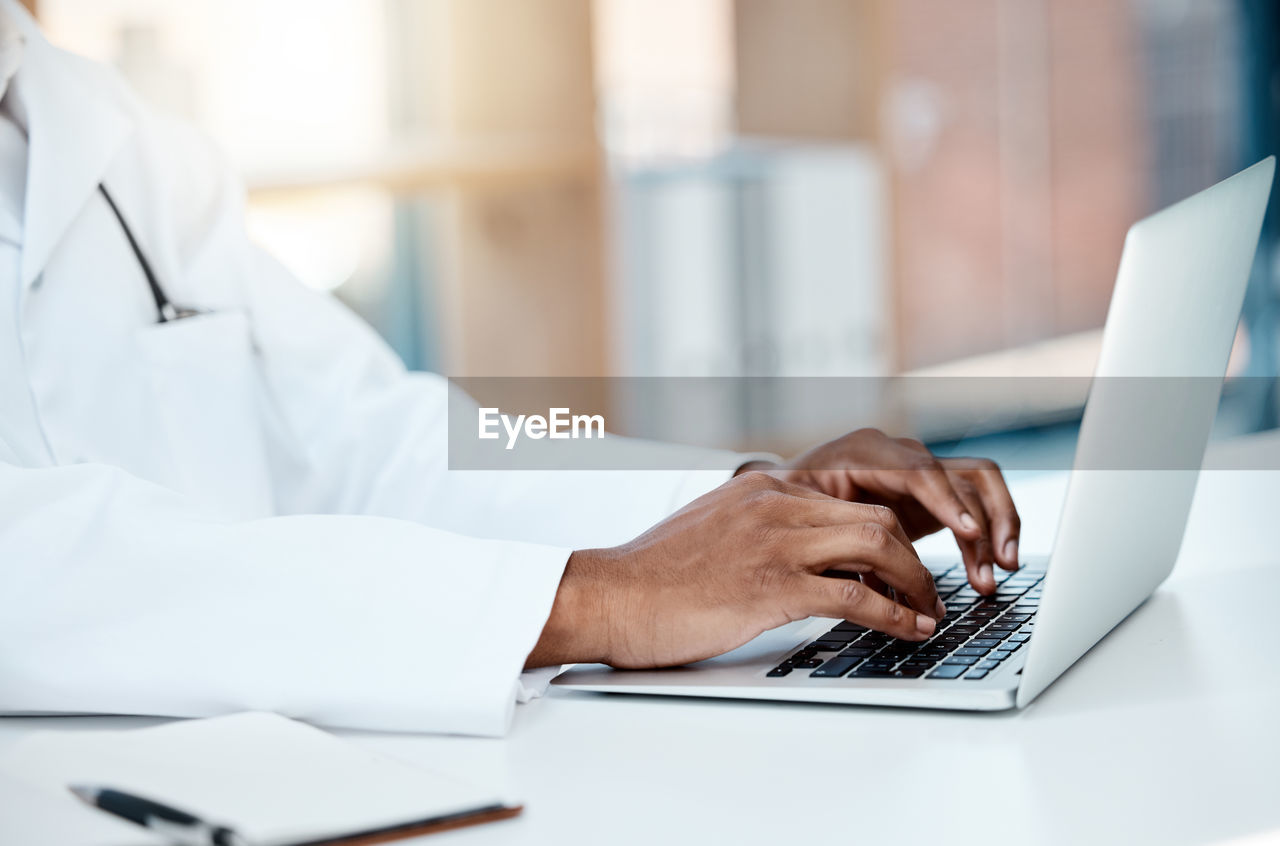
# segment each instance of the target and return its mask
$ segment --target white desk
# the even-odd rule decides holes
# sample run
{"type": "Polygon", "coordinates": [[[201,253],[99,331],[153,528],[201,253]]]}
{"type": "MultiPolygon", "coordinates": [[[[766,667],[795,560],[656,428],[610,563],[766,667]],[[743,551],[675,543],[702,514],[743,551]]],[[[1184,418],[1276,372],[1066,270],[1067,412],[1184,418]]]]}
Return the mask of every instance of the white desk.
{"type": "MultiPolygon", "coordinates": [[[[374,749],[483,780],[501,779],[529,805],[519,820],[423,839],[436,844],[725,842],[730,843],[1206,843],[1280,829],[1280,638],[1280,471],[1218,471],[1203,475],[1180,561],[1173,576],[1149,601],[1024,712],[970,714],[853,707],[648,698],[553,691],[547,699],[519,708],[512,733],[505,741],[348,733],[374,749]]],[[[1025,518],[1024,547],[1029,554],[1049,548],[1065,478],[1059,475],[1017,482],[1014,490],[1025,518]]],[[[138,719],[0,719],[0,747],[33,728],[146,724],[138,719]]],[[[1280,437],[1265,436],[1227,446],[1241,455],[1269,455],[1266,466],[1280,467],[1280,437]]]]}

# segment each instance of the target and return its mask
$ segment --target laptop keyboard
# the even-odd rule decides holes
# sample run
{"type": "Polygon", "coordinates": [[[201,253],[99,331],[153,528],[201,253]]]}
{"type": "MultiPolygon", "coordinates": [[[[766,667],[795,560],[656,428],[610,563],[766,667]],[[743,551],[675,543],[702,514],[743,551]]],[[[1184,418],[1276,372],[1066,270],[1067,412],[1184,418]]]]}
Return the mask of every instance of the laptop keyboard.
{"type": "Polygon", "coordinates": [[[1021,569],[1012,573],[995,568],[997,590],[992,596],[983,596],[969,586],[963,566],[958,564],[934,575],[938,592],[948,611],[931,637],[921,642],[901,640],[856,624],[841,622],[767,673],[771,679],[803,672],[814,678],[912,678],[980,680],[1028,643],[1034,629],[1034,618],[1039,608],[1044,571],[1021,569]]]}

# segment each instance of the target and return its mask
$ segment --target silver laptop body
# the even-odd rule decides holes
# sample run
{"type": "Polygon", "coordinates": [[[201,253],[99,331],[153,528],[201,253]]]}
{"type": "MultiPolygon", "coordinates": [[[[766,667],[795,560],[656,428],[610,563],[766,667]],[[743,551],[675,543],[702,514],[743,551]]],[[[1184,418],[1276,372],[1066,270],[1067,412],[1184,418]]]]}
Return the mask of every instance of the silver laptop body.
{"type": "MultiPolygon", "coordinates": [[[[680,668],[623,671],[583,664],[559,676],[553,684],[571,689],[609,692],[990,710],[1025,706],[1142,603],[1169,574],[1175,562],[1213,420],[1272,183],[1276,159],[1271,157],[1132,226],[1126,238],[1093,385],[1081,424],[1073,468],[1051,557],[1027,561],[985,629],[965,636],[979,641],[995,623],[1012,618],[987,654],[1005,656],[954,664],[939,676],[940,663],[919,673],[859,671],[865,665],[862,638],[879,639],[837,620],[809,619],[778,628],[723,656],[680,668]],[[821,670],[847,651],[855,667],[844,674],[821,670]]],[[[949,562],[925,561],[940,579],[940,593],[955,597],[965,592],[949,562]]]]}

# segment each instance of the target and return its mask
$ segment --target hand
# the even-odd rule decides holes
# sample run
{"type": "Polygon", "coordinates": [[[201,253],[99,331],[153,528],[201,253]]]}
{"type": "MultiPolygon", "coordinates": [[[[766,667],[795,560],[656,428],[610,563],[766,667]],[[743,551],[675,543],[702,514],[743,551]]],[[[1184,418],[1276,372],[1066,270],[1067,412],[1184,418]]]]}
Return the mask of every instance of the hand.
{"type": "Polygon", "coordinates": [[[841,618],[909,640],[923,640],[935,631],[937,619],[945,613],[929,573],[922,565],[895,514],[888,507],[845,502],[762,473],[745,473],[702,497],[632,541],[617,548],[577,551],[570,558],[548,621],[527,665],[531,667],[574,662],[603,662],[627,668],[671,666],[704,659],[734,649],[767,630],[811,616],[841,618]],[[851,576],[869,574],[895,589],[898,603],[851,576]],[[849,577],[822,576],[831,569],[849,577]]]}
{"type": "Polygon", "coordinates": [[[895,511],[907,536],[914,540],[945,527],[954,532],[971,585],[983,594],[995,591],[992,562],[1007,570],[1017,570],[1020,520],[999,467],[992,460],[969,458],[936,458],[919,440],[891,438],[878,430],[862,429],[818,447],[778,468],[754,463],[743,469],[762,469],[779,478],[843,500],[886,505],[895,511]]]}

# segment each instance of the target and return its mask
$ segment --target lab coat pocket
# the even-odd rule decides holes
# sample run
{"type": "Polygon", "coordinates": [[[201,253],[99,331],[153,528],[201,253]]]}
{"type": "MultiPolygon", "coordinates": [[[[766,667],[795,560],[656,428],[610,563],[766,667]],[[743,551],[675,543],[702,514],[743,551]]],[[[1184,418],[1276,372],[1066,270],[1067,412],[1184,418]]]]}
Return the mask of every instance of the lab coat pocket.
{"type": "Polygon", "coordinates": [[[168,444],[170,484],[220,515],[243,519],[270,515],[273,506],[260,407],[260,381],[248,317],[241,311],[221,311],[158,324],[138,330],[137,341],[151,378],[160,433],[168,444]]]}

